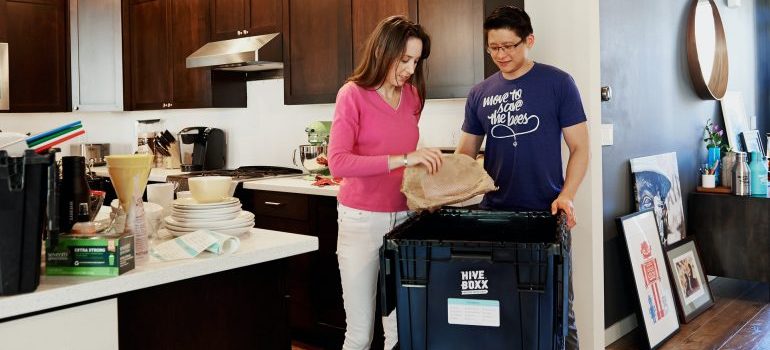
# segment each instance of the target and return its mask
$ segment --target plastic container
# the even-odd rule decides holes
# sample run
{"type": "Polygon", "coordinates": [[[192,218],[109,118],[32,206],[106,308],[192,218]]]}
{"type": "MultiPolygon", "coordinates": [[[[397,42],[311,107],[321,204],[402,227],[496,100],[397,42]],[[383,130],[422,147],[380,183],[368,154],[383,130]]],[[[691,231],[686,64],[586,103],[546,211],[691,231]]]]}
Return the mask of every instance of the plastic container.
{"type": "Polygon", "coordinates": [[[402,350],[446,349],[562,349],[567,332],[567,286],[568,261],[564,243],[567,232],[564,215],[556,217],[546,212],[529,212],[525,213],[443,209],[433,214],[424,214],[410,219],[386,235],[381,252],[381,302],[386,315],[395,304],[398,312],[399,345],[402,350]]]}
{"type": "Polygon", "coordinates": [[[54,154],[41,156],[28,149],[22,157],[9,157],[5,151],[0,151],[0,223],[0,291],[0,295],[9,295],[34,291],[39,284],[42,242],[45,227],[49,190],[55,191],[55,181],[49,181],[49,171],[54,161],[54,154]]]}

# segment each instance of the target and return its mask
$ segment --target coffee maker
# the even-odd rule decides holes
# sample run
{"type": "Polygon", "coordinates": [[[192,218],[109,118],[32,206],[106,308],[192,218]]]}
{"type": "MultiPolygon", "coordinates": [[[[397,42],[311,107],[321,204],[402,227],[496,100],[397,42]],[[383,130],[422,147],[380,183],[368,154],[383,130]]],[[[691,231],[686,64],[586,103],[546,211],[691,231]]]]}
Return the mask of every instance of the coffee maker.
{"type": "Polygon", "coordinates": [[[220,129],[216,128],[202,127],[189,127],[181,130],[178,135],[181,165],[181,170],[185,172],[207,170],[213,170],[225,168],[226,158],[226,141],[224,132],[220,129]]]}

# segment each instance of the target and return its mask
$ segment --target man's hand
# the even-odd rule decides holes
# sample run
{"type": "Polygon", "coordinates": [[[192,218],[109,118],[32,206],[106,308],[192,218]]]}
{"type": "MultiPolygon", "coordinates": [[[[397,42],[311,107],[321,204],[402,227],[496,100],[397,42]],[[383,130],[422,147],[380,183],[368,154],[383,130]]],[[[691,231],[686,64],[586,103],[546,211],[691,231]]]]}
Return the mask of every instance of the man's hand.
{"type": "Polygon", "coordinates": [[[571,229],[576,225],[576,221],[573,202],[572,203],[572,199],[560,194],[552,203],[551,207],[552,215],[556,215],[559,210],[563,210],[567,217],[567,224],[569,229],[571,229]]]}

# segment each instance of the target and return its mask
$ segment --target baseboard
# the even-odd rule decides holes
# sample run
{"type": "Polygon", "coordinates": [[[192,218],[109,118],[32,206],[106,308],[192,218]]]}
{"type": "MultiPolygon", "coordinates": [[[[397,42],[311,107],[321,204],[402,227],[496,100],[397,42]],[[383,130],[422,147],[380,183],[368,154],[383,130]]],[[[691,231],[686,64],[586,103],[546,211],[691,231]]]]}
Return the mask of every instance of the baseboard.
{"type": "Polygon", "coordinates": [[[605,329],[605,347],[608,346],[624,336],[629,333],[637,327],[637,320],[636,315],[637,314],[633,313],[605,329]]]}

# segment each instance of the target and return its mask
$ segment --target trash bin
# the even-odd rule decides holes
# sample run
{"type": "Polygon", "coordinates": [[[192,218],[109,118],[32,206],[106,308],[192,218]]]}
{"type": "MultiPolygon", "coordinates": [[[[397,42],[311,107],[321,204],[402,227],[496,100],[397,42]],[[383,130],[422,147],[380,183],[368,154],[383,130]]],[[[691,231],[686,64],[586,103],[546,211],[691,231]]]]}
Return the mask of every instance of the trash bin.
{"type": "Polygon", "coordinates": [[[9,295],[34,291],[39,285],[42,242],[45,227],[49,190],[53,181],[49,172],[54,162],[54,154],[38,155],[33,150],[27,150],[22,157],[9,157],[4,149],[0,154],[0,295],[9,295]]]}
{"type": "Polygon", "coordinates": [[[569,260],[564,242],[568,233],[565,215],[553,216],[547,212],[501,212],[454,209],[443,209],[431,214],[422,214],[408,220],[385,236],[381,253],[380,295],[385,315],[395,306],[398,312],[399,345],[401,350],[454,349],[562,349],[567,332],[567,277],[569,260]]]}

